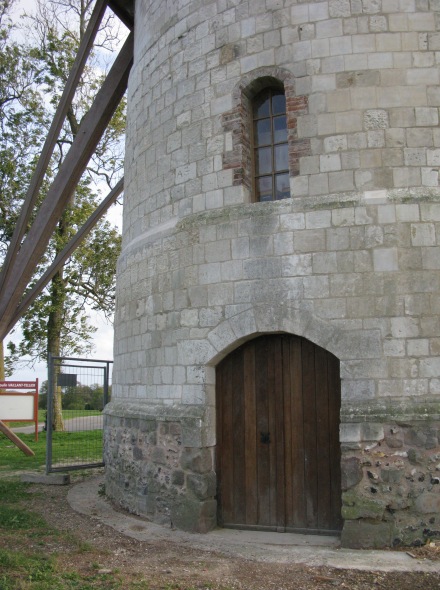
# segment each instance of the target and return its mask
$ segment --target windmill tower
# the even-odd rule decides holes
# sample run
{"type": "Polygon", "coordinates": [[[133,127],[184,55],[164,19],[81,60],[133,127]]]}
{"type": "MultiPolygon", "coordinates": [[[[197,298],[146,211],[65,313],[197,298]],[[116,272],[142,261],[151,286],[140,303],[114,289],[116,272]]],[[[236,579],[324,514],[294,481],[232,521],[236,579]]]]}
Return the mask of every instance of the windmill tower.
{"type": "MultiPolygon", "coordinates": [[[[113,396],[105,411],[106,492],[123,507],[157,522],[203,533],[218,525],[263,530],[341,533],[343,546],[366,547],[420,543],[437,533],[440,508],[440,359],[440,251],[439,12],[437,0],[335,0],[297,3],[292,0],[138,0],[108,4],[134,24],[134,53],[129,42],[104,92],[109,103],[98,103],[91,120],[97,129],[121,95],[129,72],[123,244],[118,273],[113,396]]],[[[6,330],[13,320],[14,299],[31,267],[35,243],[25,240],[19,263],[27,262],[25,272],[4,271],[0,288],[0,326],[6,330]]],[[[73,164],[54,193],[67,197],[77,169],[73,164]]],[[[77,160],[95,142],[91,127],[86,145],[75,146],[77,160]]]]}
{"type": "Polygon", "coordinates": [[[106,411],[107,487],[110,495],[132,511],[187,530],[206,531],[217,525],[278,530],[341,531],[344,545],[371,546],[415,542],[436,526],[440,497],[435,482],[438,445],[440,240],[439,23],[438,4],[382,0],[298,2],[292,0],[238,1],[137,1],[135,16],[135,60],[129,90],[123,249],[119,265],[116,325],[114,399],[106,411]]]}

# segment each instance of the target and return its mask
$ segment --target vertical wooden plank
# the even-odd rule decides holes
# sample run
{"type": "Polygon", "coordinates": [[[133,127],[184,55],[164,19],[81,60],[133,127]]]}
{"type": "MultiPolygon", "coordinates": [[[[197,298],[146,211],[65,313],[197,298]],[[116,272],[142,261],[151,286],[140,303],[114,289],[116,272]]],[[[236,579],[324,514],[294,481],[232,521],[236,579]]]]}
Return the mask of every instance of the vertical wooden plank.
{"type": "Polygon", "coordinates": [[[338,530],[342,528],[341,505],[341,455],[339,430],[340,422],[341,388],[340,375],[340,364],[338,359],[329,353],[328,360],[329,400],[329,422],[330,426],[329,445],[329,455],[331,478],[331,512],[332,516],[331,523],[331,529],[338,530]]]}
{"type": "Polygon", "coordinates": [[[331,426],[329,423],[329,399],[328,376],[327,365],[328,367],[328,353],[322,348],[315,346],[315,363],[316,397],[317,459],[317,488],[318,494],[317,517],[317,528],[327,530],[331,528],[330,524],[331,520],[331,483],[330,460],[329,435],[331,426]]]}
{"type": "Polygon", "coordinates": [[[245,412],[244,408],[243,355],[243,347],[239,347],[233,354],[231,358],[231,380],[230,384],[232,405],[232,430],[231,434],[233,450],[233,522],[236,524],[244,524],[246,520],[246,496],[245,473],[245,451],[244,420],[245,412]]]}
{"type": "Polygon", "coordinates": [[[261,337],[255,340],[255,361],[257,369],[258,378],[256,380],[256,405],[257,427],[257,479],[258,501],[258,524],[264,526],[270,525],[270,446],[262,441],[269,431],[268,408],[268,398],[267,394],[268,384],[268,345],[266,337],[261,337]]]}
{"type": "Polygon", "coordinates": [[[224,520],[223,515],[223,472],[222,468],[223,454],[223,406],[224,386],[223,382],[224,362],[221,362],[216,368],[216,445],[215,458],[217,482],[217,517],[219,525],[223,525],[224,520]]]}
{"type": "Polygon", "coordinates": [[[266,391],[268,415],[268,441],[264,443],[268,450],[269,468],[268,490],[269,500],[269,523],[272,527],[277,525],[277,512],[278,482],[277,464],[279,443],[278,439],[277,420],[277,375],[278,363],[280,356],[278,352],[280,347],[279,336],[266,336],[267,348],[267,386],[266,391]]]}
{"type": "Polygon", "coordinates": [[[291,389],[291,414],[292,436],[292,470],[293,474],[292,483],[293,504],[292,507],[292,521],[287,525],[296,528],[305,528],[307,523],[306,520],[306,508],[305,485],[306,472],[305,467],[304,426],[303,387],[303,371],[301,338],[292,338],[290,347],[291,389]]]}
{"type": "Polygon", "coordinates": [[[307,528],[317,528],[317,482],[318,474],[317,467],[316,412],[315,385],[315,362],[314,345],[303,338],[302,343],[303,389],[304,427],[305,467],[305,487],[306,521],[307,528]]]}
{"type": "Polygon", "coordinates": [[[292,337],[287,337],[283,339],[282,348],[282,364],[281,368],[282,374],[283,402],[284,451],[284,491],[285,495],[284,502],[284,509],[285,515],[284,526],[293,526],[293,504],[294,500],[293,485],[293,459],[292,436],[293,429],[292,426],[292,414],[291,401],[293,384],[291,377],[291,347],[292,337]]]}
{"type": "Polygon", "coordinates": [[[222,390],[222,421],[221,428],[222,434],[221,459],[221,498],[222,506],[221,511],[224,525],[233,522],[233,461],[234,457],[233,450],[232,425],[232,393],[231,380],[232,376],[231,363],[231,357],[227,357],[218,368],[221,372],[222,390]]]}
{"type": "Polygon", "coordinates": [[[283,531],[285,526],[285,445],[284,422],[284,402],[283,379],[283,353],[285,345],[288,340],[288,336],[273,336],[274,345],[273,352],[274,380],[274,401],[273,405],[274,411],[274,436],[270,446],[275,446],[274,450],[276,465],[276,477],[275,481],[276,489],[276,494],[275,498],[276,504],[276,523],[278,531],[283,531]]]}
{"type": "Polygon", "coordinates": [[[245,425],[245,479],[246,501],[246,524],[251,525],[256,525],[258,521],[258,504],[257,481],[257,442],[256,419],[255,382],[255,342],[248,342],[245,348],[243,360],[244,368],[244,387],[245,413],[244,417],[245,425]]]}

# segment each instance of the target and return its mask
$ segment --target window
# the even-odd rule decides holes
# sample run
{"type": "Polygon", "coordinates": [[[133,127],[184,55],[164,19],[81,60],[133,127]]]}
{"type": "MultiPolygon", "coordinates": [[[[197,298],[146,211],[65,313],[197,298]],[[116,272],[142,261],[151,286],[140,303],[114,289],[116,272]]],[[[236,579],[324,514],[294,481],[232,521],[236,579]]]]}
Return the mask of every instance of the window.
{"type": "Polygon", "coordinates": [[[288,144],[287,131],[286,102],[285,92],[276,88],[268,88],[259,93],[253,100],[253,137],[255,194],[257,201],[270,201],[290,198],[289,173],[288,144]]]}

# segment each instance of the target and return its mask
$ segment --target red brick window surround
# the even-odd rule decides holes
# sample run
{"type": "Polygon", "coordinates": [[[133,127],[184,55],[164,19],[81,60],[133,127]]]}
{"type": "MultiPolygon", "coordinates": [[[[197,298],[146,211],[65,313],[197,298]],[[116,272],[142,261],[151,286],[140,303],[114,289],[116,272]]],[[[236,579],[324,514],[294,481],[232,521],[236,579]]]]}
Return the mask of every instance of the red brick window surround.
{"type": "MultiPolygon", "coordinates": [[[[288,166],[279,171],[291,177],[299,176],[299,161],[302,156],[311,155],[310,138],[298,139],[297,124],[298,117],[308,114],[308,97],[295,95],[294,79],[291,73],[281,68],[274,67],[258,68],[258,70],[245,76],[236,87],[233,92],[233,109],[223,114],[222,119],[223,130],[232,134],[232,149],[223,154],[223,169],[233,169],[233,186],[243,186],[250,202],[282,199],[296,196],[291,194],[286,175],[279,179],[279,187],[284,187],[276,194],[276,170],[272,179],[272,184],[275,188],[271,198],[261,185],[264,181],[257,180],[265,175],[259,174],[258,163],[254,152],[259,146],[255,145],[255,133],[254,106],[265,93],[269,92],[284,94],[286,107],[287,145],[287,154],[288,166]]],[[[285,166],[285,153],[282,157],[285,166]]]]}

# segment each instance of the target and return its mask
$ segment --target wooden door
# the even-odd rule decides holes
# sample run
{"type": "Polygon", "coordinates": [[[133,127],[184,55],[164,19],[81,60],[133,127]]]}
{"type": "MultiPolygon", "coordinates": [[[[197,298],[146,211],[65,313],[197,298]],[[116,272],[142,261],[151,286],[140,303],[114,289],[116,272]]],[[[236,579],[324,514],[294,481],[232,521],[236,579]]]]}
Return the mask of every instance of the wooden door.
{"type": "Polygon", "coordinates": [[[340,452],[339,433],[340,389],[339,362],[333,355],[303,338],[287,335],[267,335],[251,340],[228,355],[217,367],[217,462],[219,525],[226,527],[266,529],[284,531],[333,532],[341,529],[340,452]]]}

